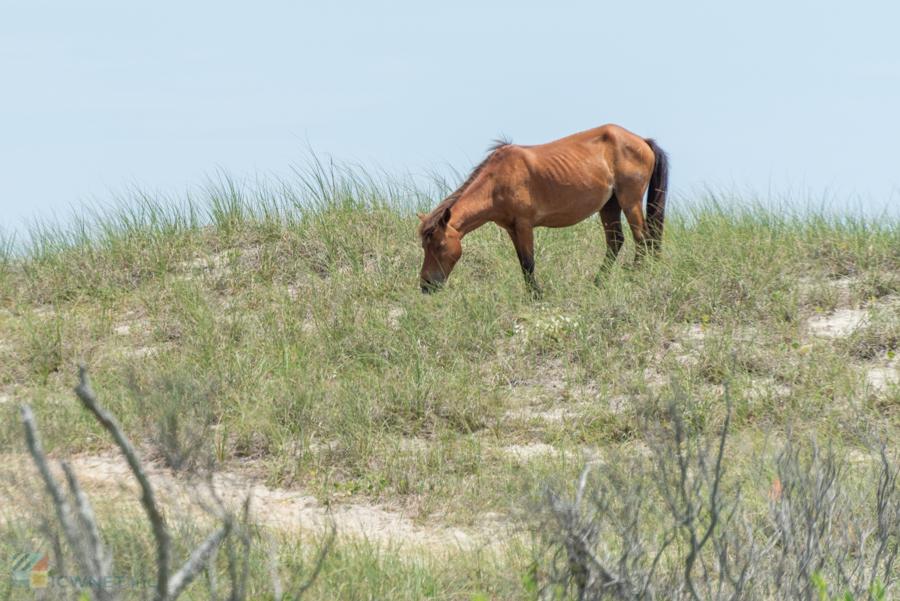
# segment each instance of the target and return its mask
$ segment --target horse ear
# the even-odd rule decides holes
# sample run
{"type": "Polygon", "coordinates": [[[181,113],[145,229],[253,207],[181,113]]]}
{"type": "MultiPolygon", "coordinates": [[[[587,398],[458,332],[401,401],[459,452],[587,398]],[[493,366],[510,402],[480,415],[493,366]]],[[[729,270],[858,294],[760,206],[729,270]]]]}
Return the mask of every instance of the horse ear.
{"type": "Polygon", "coordinates": [[[441,218],[440,223],[441,226],[445,226],[447,225],[449,221],[451,216],[451,212],[450,208],[447,208],[444,212],[441,218]]]}
{"type": "Polygon", "coordinates": [[[421,221],[425,221],[426,217],[426,216],[420,213],[417,215],[421,221]]]}

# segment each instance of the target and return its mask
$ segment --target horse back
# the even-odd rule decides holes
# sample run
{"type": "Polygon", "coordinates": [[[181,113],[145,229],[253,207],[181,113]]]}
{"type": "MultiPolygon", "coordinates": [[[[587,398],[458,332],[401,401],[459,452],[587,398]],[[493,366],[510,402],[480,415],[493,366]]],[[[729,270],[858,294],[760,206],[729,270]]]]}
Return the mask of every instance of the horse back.
{"type": "Polygon", "coordinates": [[[603,183],[612,184],[621,177],[632,177],[636,171],[648,178],[654,166],[654,154],[648,143],[642,138],[617,125],[605,125],[541,145],[525,146],[508,145],[497,150],[494,175],[512,181],[529,177],[549,184],[556,183],[567,186],[595,182],[599,179],[603,183]]]}
{"type": "Polygon", "coordinates": [[[640,188],[640,195],[645,190],[653,169],[654,159],[653,151],[644,139],[618,126],[605,125],[541,145],[529,146],[506,146],[501,149],[493,170],[500,202],[510,205],[510,209],[532,217],[536,225],[551,227],[567,227],[588,217],[602,208],[616,189],[640,188]]]}

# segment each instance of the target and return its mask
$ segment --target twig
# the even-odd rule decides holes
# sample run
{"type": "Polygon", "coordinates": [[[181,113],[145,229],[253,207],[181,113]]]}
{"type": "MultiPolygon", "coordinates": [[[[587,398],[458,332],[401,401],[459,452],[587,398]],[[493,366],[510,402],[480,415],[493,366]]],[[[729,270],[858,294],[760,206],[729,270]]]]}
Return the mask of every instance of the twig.
{"type": "MultiPolygon", "coordinates": [[[[225,505],[210,481],[210,490],[216,510],[212,507],[206,508],[224,522],[224,526],[214,532],[195,549],[177,572],[170,574],[171,538],[151,484],[134,447],[112,415],[100,406],[90,385],[85,364],[79,366],[80,381],[75,391],[81,402],[112,436],[121,450],[142,491],[141,502],[152,526],[157,548],[157,585],[153,598],[158,601],[174,601],[204,569],[208,570],[211,599],[216,599],[215,556],[224,542],[228,540],[229,570],[232,585],[229,599],[236,601],[245,599],[251,563],[252,530],[248,527],[252,494],[248,493],[243,505],[242,516],[236,517],[225,505]],[[243,556],[239,559],[235,553],[235,544],[241,544],[243,556]],[[234,541],[234,535],[239,535],[239,543],[234,541]]],[[[19,407],[29,450],[54,504],[62,529],[82,568],[103,583],[111,574],[111,558],[104,550],[101,536],[91,504],[68,464],[62,464],[75,504],[76,518],[67,495],[51,474],[41,443],[33,412],[25,404],[19,407]]],[[[300,598],[319,574],[336,535],[336,528],[333,523],[330,535],[321,549],[313,572],[299,588],[294,600],[300,598]]],[[[276,599],[283,599],[283,590],[278,577],[273,542],[270,557],[276,599]]],[[[115,591],[101,587],[91,593],[100,600],[116,597],[115,591]]],[[[62,552],[54,530],[51,535],[55,542],[54,549],[61,567],[62,552]]]]}
{"type": "Polygon", "coordinates": [[[274,539],[269,532],[268,536],[270,567],[270,577],[272,581],[274,601],[282,601],[283,596],[283,592],[278,572],[277,564],[276,547],[274,539]]]}
{"type": "Polygon", "coordinates": [[[157,586],[154,597],[158,600],[170,599],[169,590],[170,536],[162,513],[157,504],[155,494],[146,473],[135,449],[113,416],[100,406],[90,385],[86,365],[82,362],[79,366],[79,384],[75,389],[76,394],[83,404],[108,431],[122,451],[131,470],[137,479],[142,491],[141,501],[150,522],[157,545],[157,586]]]}
{"type": "Polygon", "coordinates": [[[336,537],[336,525],[332,522],[330,533],[324,544],[320,550],[314,570],[303,584],[301,584],[293,600],[298,601],[314,582],[322,568],[326,557],[336,537]]]}
{"type": "Polygon", "coordinates": [[[249,575],[251,557],[250,552],[251,540],[250,536],[246,531],[246,527],[249,521],[249,513],[252,495],[252,491],[249,490],[244,502],[242,520],[240,526],[239,532],[244,549],[244,560],[240,579],[238,587],[232,591],[232,599],[243,600],[246,595],[247,582],[249,575]]]}
{"type": "Polygon", "coordinates": [[[29,451],[53,501],[58,518],[68,541],[73,548],[77,549],[79,538],[77,528],[71,517],[69,502],[66,496],[54,478],[49,469],[37,429],[33,412],[27,405],[20,404],[19,409],[26,436],[26,441],[29,451]]]}
{"type": "MultiPolygon", "coordinates": [[[[61,462],[62,467],[75,500],[75,504],[81,521],[87,554],[79,557],[80,562],[84,564],[90,562],[90,572],[99,577],[100,581],[104,581],[107,577],[111,576],[111,558],[105,553],[94,513],[88,498],[80,486],[71,469],[67,463],[61,462]]],[[[97,593],[101,598],[112,596],[102,587],[97,593]]]]}
{"type": "Polygon", "coordinates": [[[186,587],[199,575],[202,570],[208,566],[208,562],[223,541],[229,535],[230,529],[227,525],[212,534],[196,549],[192,553],[181,569],[170,578],[169,585],[169,599],[176,599],[186,587]]]}
{"type": "Polygon", "coordinates": [[[210,599],[214,601],[218,599],[217,588],[217,583],[215,565],[215,561],[218,551],[218,547],[207,556],[207,575],[210,595],[210,599]]]}

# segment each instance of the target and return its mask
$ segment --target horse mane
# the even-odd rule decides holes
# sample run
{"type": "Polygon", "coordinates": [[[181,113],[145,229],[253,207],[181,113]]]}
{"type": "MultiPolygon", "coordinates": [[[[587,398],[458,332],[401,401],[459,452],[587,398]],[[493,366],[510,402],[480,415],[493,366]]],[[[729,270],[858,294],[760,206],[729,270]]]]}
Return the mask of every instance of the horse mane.
{"type": "Polygon", "coordinates": [[[477,165],[469,176],[460,187],[441,202],[420,224],[418,230],[418,234],[423,239],[433,234],[440,223],[445,211],[453,207],[461,196],[481,173],[485,168],[495,153],[504,146],[511,144],[511,140],[502,137],[494,140],[487,150],[489,154],[482,162],[477,165]]]}

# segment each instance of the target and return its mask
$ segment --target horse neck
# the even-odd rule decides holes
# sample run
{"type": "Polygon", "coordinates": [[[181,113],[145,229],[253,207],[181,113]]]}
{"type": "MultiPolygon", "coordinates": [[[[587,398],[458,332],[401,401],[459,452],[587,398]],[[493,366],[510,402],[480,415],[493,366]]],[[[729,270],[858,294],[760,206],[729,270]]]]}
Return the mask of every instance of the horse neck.
{"type": "Polygon", "coordinates": [[[489,185],[479,185],[464,192],[453,206],[451,212],[450,225],[462,234],[463,236],[494,219],[493,191],[489,185]]]}

